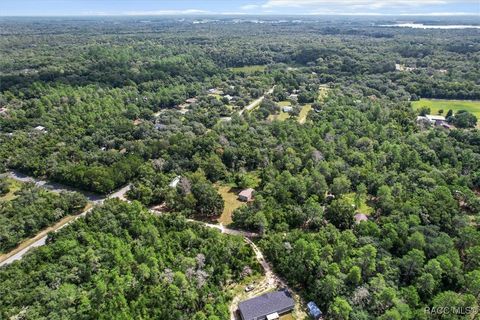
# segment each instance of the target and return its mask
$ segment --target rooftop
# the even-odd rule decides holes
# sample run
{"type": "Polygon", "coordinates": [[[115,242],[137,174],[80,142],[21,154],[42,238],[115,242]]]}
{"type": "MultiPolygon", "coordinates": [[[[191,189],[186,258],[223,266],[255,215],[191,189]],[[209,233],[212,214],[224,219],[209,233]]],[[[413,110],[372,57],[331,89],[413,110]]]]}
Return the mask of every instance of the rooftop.
{"type": "Polygon", "coordinates": [[[368,217],[364,214],[360,213],[358,213],[354,215],[354,218],[357,223],[360,223],[362,221],[368,221],[368,217]]]}
{"type": "Polygon", "coordinates": [[[284,313],[293,310],[295,303],[290,293],[286,290],[282,290],[280,291],[270,292],[254,298],[240,302],[239,305],[239,310],[241,314],[243,320],[252,320],[265,318],[269,315],[275,313],[284,313]]]}
{"type": "Polygon", "coordinates": [[[238,195],[239,195],[239,197],[251,198],[253,194],[254,191],[256,191],[252,188],[247,188],[249,189],[245,189],[241,191],[238,195]]]}
{"type": "Polygon", "coordinates": [[[440,121],[444,121],[446,120],[444,116],[436,115],[426,115],[427,118],[432,121],[436,121],[436,120],[440,121]]]}

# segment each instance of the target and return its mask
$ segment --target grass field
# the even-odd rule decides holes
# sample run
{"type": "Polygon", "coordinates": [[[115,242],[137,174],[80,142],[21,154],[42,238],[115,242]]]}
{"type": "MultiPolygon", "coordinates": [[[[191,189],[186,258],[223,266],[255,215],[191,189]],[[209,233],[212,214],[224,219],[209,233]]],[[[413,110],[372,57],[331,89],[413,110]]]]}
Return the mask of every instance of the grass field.
{"type": "Polygon", "coordinates": [[[310,104],[307,104],[303,106],[299,114],[298,118],[298,122],[301,124],[305,123],[307,116],[309,112],[312,108],[310,104]]]}
{"type": "Polygon", "coordinates": [[[329,89],[326,85],[320,85],[319,90],[319,92],[317,100],[320,101],[321,101],[327,96],[329,89]]]}
{"type": "MultiPolygon", "coordinates": [[[[356,207],[356,211],[360,213],[362,213],[366,215],[369,215],[373,213],[373,208],[368,205],[366,201],[363,201],[357,209],[356,207]]],[[[351,192],[353,193],[349,193],[342,196],[353,205],[355,204],[355,193],[351,192]]]]}
{"type": "MultiPolygon", "coordinates": [[[[271,115],[267,118],[271,121],[276,120],[280,121],[284,121],[290,117],[290,114],[282,111],[282,109],[278,115],[271,115]]],[[[292,104],[288,101],[281,101],[276,104],[282,108],[286,106],[290,106],[292,104]]]]}
{"type": "Polygon", "coordinates": [[[233,188],[229,186],[220,186],[218,189],[219,194],[221,195],[224,201],[224,208],[223,212],[218,221],[224,225],[229,225],[232,221],[232,214],[234,210],[241,206],[245,203],[238,200],[238,193],[240,190],[233,188]]]}
{"type": "Polygon", "coordinates": [[[412,104],[413,108],[416,110],[422,107],[426,107],[430,108],[432,114],[438,114],[438,110],[443,109],[443,116],[451,109],[454,113],[460,110],[466,110],[470,112],[480,119],[480,101],[462,100],[454,100],[432,99],[421,99],[418,101],[413,101],[412,104]]]}
{"type": "Polygon", "coordinates": [[[0,196],[0,201],[9,201],[15,198],[16,197],[15,194],[16,191],[20,190],[21,186],[21,182],[18,181],[13,179],[6,179],[6,180],[9,185],[10,191],[5,195],[1,197],[0,196]]]}
{"type": "Polygon", "coordinates": [[[240,72],[249,73],[253,73],[257,71],[263,71],[267,68],[266,67],[265,65],[252,65],[248,66],[238,67],[228,68],[233,72],[240,72]]]}

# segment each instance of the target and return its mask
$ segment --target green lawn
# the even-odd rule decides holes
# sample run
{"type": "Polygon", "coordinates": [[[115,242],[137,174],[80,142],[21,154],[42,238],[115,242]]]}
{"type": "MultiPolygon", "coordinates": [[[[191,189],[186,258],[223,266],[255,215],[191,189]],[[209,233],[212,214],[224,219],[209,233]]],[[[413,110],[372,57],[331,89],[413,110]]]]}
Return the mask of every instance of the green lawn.
{"type": "Polygon", "coordinates": [[[16,197],[14,193],[19,190],[20,190],[21,186],[21,182],[18,181],[13,179],[8,179],[7,177],[6,181],[8,182],[10,191],[5,195],[4,196],[0,196],[0,201],[9,201],[15,198],[16,197]]]}
{"type": "Polygon", "coordinates": [[[305,123],[307,116],[309,112],[312,108],[313,107],[309,104],[307,104],[303,106],[299,114],[298,118],[298,122],[301,124],[305,123]]]}
{"type": "MultiPolygon", "coordinates": [[[[368,205],[366,201],[362,201],[362,202],[358,208],[356,208],[356,212],[362,213],[366,215],[369,215],[373,213],[373,208],[368,205]]],[[[355,205],[355,194],[353,191],[352,193],[344,194],[343,197],[353,205],[355,205]]]]}
{"type": "MultiPolygon", "coordinates": [[[[290,114],[282,111],[281,109],[280,111],[280,113],[276,115],[271,115],[267,118],[271,121],[275,120],[280,121],[284,121],[290,117],[290,114]]],[[[292,105],[291,104],[290,101],[281,101],[276,104],[282,109],[283,107],[292,105]]]]}
{"type": "Polygon", "coordinates": [[[229,186],[220,186],[218,189],[219,194],[221,195],[224,201],[224,208],[223,212],[218,221],[224,225],[229,225],[232,221],[232,214],[234,210],[241,206],[245,203],[238,200],[238,193],[242,190],[233,188],[229,186]]]}
{"type": "Polygon", "coordinates": [[[438,110],[443,109],[443,115],[447,115],[446,114],[450,108],[454,112],[461,110],[466,110],[470,112],[480,119],[480,101],[462,100],[454,100],[432,99],[421,99],[418,101],[413,101],[412,104],[413,108],[416,110],[422,107],[427,107],[431,109],[431,114],[438,114],[438,110]]]}
{"type": "Polygon", "coordinates": [[[319,92],[317,100],[319,101],[323,101],[323,99],[327,96],[329,89],[326,85],[320,85],[319,90],[319,92]]]}
{"type": "Polygon", "coordinates": [[[257,71],[263,71],[266,69],[266,65],[251,65],[249,66],[238,67],[228,68],[233,72],[240,72],[249,73],[253,73],[257,71]]]}
{"type": "Polygon", "coordinates": [[[291,102],[286,100],[284,101],[280,101],[276,104],[281,107],[290,106],[291,104],[291,102]]]}

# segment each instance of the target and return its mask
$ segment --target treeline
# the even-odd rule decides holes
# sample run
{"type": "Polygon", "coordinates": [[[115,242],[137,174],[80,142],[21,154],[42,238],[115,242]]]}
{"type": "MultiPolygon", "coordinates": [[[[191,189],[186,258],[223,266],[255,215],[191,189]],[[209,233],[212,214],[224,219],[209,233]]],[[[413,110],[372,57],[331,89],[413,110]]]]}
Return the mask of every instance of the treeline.
{"type": "Polygon", "coordinates": [[[180,320],[178,319],[212,320],[229,319],[229,297],[224,289],[227,285],[259,270],[251,248],[239,238],[222,235],[217,231],[187,222],[183,218],[173,215],[160,218],[154,216],[138,204],[129,204],[116,200],[111,200],[88,215],[49,237],[45,245],[23,259],[0,270],[0,318],[8,318],[20,315],[27,319],[49,318],[102,319],[123,318],[127,319],[142,318],[180,320]]]}
{"type": "Polygon", "coordinates": [[[21,189],[15,192],[15,198],[7,201],[0,201],[0,253],[7,252],[15,247],[22,241],[33,236],[43,229],[53,224],[68,215],[72,215],[80,213],[85,207],[87,203],[87,199],[81,194],[74,192],[63,192],[59,194],[53,193],[28,183],[22,185],[21,189]]]}

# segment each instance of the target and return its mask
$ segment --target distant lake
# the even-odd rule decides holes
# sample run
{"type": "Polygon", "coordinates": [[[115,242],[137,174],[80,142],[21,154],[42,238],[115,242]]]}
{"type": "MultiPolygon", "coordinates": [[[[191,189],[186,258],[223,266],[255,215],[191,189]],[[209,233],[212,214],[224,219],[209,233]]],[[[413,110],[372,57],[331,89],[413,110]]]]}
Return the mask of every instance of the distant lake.
{"type": "Polygon", "coordinates": [[[427,25],[420,23],[397,23],[399,24],[379,25],[381,27],[403,27],[407,28],[424,29],[468,29],[472,28],[476,29],[480,29],[480,26],[470,25],[427,25]]]}

